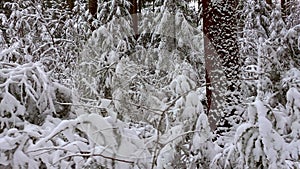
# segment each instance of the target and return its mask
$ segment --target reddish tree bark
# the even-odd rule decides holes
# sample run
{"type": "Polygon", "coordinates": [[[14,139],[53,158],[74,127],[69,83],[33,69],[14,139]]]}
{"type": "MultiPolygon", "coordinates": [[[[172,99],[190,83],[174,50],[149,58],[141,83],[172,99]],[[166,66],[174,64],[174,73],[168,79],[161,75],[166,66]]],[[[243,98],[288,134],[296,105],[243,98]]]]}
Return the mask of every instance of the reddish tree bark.
{"type": "Polygon", "coordinates": [[[143,0],[139,0],[138,3],[139,7],[139,11],[137,12],[141,13],[143,5],[143,0]]]}
{"type": "Polygon", "coordinates": [[[137,16],[138,10],[138,4],[137,0],[130,0],[131,4],[130,11],[129,9],[132,19],[132,27],[134,31],[134,35],[136,39],[138,36],[138,14],[137,16]]]}
{"type": "MultiPolygon", "coordinates": [[[[239,61],[237,40],[236,33],[236,27],[237,23],[236,16],[236,10],[237,2],[233,0],[231,1],[222,0],[217,3],[213,4],[211,0],[202,0],[203,14],[203,25],[205,53],[206,81],[207,103],[207,112],[209,117],[210,125],[213,130],[217,127],[217,122],[225,120],[218,112],[230,111],[225,113],[225,116],[231,116],[233,110],[225,110],[225,106],[228,107],[233,106],[236,99],[233,95],[234,91],[238,88],[238,82],[237,84],[239,69],[239,61]]],[[[222,125],[228,125],[227,123],[222,125]]]]}
{"type": "Polygon", "coordinates": [[[270,6],[272,4],[272,0],[266,0],[266,1],[270,6]]]}
{"type": "Polygon", "coordinates": [[[67,3],[70,9],[72,10],[74,7],[74,0],[67,0],[67,3]]]}
{"type": "MultiPolygon", "coordinates": [[[[89,11],[93,17],[94,18],[98,17],[97,16],[97,11],[98,7],[97,0],[89,0],[88,3],[89,11]]],[[[92,21],[91,19],[90,24],[91,29],[93,32],[96,28],[92,25],[92,21]]]]}
{"type": "Polygon", "coordinates": [[[88,3],[89,10],[92,16],[96,18],[97,10],[98,7],[97,0],[89,0],[88,3]]]}

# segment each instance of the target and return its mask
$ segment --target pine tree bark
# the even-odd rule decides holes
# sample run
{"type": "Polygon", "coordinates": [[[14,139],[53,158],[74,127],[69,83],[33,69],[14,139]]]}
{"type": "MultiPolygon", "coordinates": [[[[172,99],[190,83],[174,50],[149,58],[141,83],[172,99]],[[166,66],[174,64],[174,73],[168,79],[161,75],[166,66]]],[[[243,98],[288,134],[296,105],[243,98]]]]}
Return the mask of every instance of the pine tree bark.
{"type": "MultiPolygon", "coordinates": [[[[89,11],[93,17],[93,18],[97,18],[97,11],[98,7],[97,0],[89,0],[88,3],[89,11]]],[[[92,25],[92,21],[90,21],[91,30],[94,31],[96,28],[92,25]]]]}
{"type": "Polygon", "coordinates": [[[98,7],[97,0],[89,0],[88,3],[89,10],[92,16],[96,18],[97,10],[98,7]]]}
{"type": "Polygon", "coordinates": [[[129,9],[132,19],[132,27],[134,32],[134,36],[137,40],[138,36],[138,14],[137,16],[138,10],[138,4],[137,0],[130,0],[131,4],[130,11],[129,9]]]}
{"type": "Polygon", "coordinates": [[[272,0],[266,0],[267,4],[271,5],[272,4],[272,0]]]}
{"type": "Polygon", "coordinates": [[[233,107],[238,97],[235,93],[239,86],[238,80],[239,78],[239,68],[240,70],[239,61],[237,39],[237,26],[236,11],[237,1],[230,1],[222,0],[217,3],[213,3],[209,0],[202,1],[203,13],[203,31],[205,36],[204,39],[206,74],[206,84],[207,106],[207,112],[209,117],[210,127],[215,130],[218,122],[220,126],[228,127],[230,125],[226,118],[232,115],[235,110],[233,107]],[[220,112],[224,112],[224,114],[220,114],[220,112]]]}
{"type": "Polygon", "coordinates": [[[67,3],[71,11],[74,7],[74,1],[76,0],[67,0],[67,3]]]}
{"type": "Polygon", "coordinates": [[[177,12],[176,9],[176,4],[175,0],[170,0],[169,3],[168,5],[167,3],[168,9],[169,7],[169,11],[171,15],[172,16],[168,19],[171,19],[172,23],[172,25],[170,25],[172,28],[170,34],[171,32],[170,36],[167,37],[168,48],[171,52],[172,51],[176,49],[177,40],[176,39],[176,23],[175,19],[176,13],[177,12]]]}
{"type": "Polygon", "coordinates": [[[155,0],[153,0],[152,3],[152,12],[156,11],[155,10],[155,0]]]}
{"type": "Polygon", "coordinates": [[[138,12],[141,13],[143,5],[143,0],[138,0],[139,10],[138,12]]]}

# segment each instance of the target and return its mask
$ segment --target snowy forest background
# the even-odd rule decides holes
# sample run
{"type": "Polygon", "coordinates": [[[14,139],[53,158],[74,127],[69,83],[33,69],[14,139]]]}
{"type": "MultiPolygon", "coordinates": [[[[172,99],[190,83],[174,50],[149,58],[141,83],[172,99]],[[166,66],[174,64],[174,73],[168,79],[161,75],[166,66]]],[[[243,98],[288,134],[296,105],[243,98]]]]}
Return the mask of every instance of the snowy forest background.
{"type": "Polygon", "coordinates": [[[283,0],[279,1],[263,0],[230,1],[222,0],[200,1],[185,0],[17,0],[0,0],[0,168],[139,168],[143,169],[154,168],[160,169],[183,168],[227,168],[271,168],[300,168],[300,4],[298,0],[283,0]]]}

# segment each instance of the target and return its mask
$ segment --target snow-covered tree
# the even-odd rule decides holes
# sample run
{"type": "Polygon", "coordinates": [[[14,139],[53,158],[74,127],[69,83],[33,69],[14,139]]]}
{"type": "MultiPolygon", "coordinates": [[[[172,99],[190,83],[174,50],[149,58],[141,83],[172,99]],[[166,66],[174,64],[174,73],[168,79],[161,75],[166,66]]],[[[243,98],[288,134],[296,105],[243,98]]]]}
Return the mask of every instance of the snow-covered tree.
{"type": "Polygon", "coordinates": [[[299,157],[300,110],[299,31],[299,2],[295,0],[284,1],[258,0],[247,0],[237,4],[233,1],[218,1],[132,0],[2,0],[0,4],[0,168],[162,168],[300,168],[299,157]],[[227,121],[225,130],[230,132],[218,133],[225,128],[212,125],[209,101],[209,90],[219,91],[227,100],[220,98],[222,109],[214,109],[227,121]],[[210,89],[206,68],[210,70],[223,71],[217,80],[222,84],[210,89]],[[219,60],[215,60],[211,57],[203,58],[208,51],[207,38],[211,40],[219,60]],[[240,58],[242,60],[243,76],[238,76],[240,58]],[[199,9],[191,8],[189,3],[197,4],[199,9]],[[209,60],[214,66],[206,64],[209,60]],[[243,86],[238,87],[241,79],[243,86]],[[132,16],[139,10],[140,14],[132,16]]]}
{"type": "Polygon", "coordinates": [[[204,38],[206,82],[207,88],[206,92],[207,96],[207,101],[210,125],[214,130],[218,125],[224,129],[219,128],[221,132],[230,130],[230,127],[239,121],[238,117],[239,109],[237,105],[239,101],[239,94],[238,90],[240,82],[239,83],[240,63],[240,56],[238,55],[237,34],[237,2],[233,1],[202,1],[203,11],[203,26],[204,38]]]}
{"type": "Polygon", "coordinates": [[[15,0],[4,4],[11,12],[6,18],[3,14],[2,23],[5,32],[2,32],[3,37],[7,46],[14,46],[18,49],[14,52],[8,53],[2,57],[2,61],[16,62],[20,64],[39,61],[45,65],[47,70],[53,71],[52,77],[58,80],[66,81],[70,75],[72,69],[75,62],[78,57],[78,52],[83,40],[87,39],[89,29],[82,8],[84,8],[81,1],[76,1],[74,11],[66,10],[66,4],[58,1],[30,1],[32,0],[20,1],[15,0]]]}

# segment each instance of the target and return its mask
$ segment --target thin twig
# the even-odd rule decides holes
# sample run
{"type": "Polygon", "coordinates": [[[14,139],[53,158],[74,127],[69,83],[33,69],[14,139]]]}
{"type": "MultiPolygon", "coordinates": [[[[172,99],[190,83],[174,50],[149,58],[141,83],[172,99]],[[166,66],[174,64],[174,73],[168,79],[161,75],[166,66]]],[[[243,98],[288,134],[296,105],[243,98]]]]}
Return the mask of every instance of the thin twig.
{"type": "Polygon", "coordinates": [[[201,132],[200,130],[195,130],[193,131],[188,131],[183,133],[168,141],[164,143],[160,143],[164,145],[165,145],[173,141],[182,136],[192,133],[201,132]]]}
{"type": "Polygon", "coordinates": [[[54,165],[60,161],[65,159],[68,158],[77,156],[86,157],[98,156],[102,157],[106,159],[111,159],[109,160],[117,161],[125,163],[134,164],[134,161],[125,160],[112,157],[106,156],[102,154],[92,154],[90,153],[86,154],[81,153],[77,154],[74,154],[66,156],[61,158],[56,162],[52,165],[54,165]]]}

